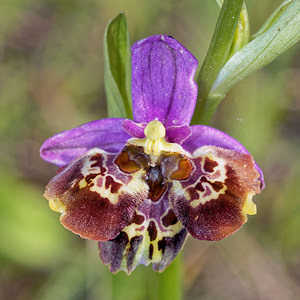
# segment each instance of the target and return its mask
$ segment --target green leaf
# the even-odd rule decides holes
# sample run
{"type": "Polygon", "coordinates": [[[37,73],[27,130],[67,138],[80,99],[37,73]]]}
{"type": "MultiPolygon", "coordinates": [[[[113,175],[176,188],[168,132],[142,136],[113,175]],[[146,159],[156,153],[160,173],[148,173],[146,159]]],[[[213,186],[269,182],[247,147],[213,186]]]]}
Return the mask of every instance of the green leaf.
{"type": "Polygon", "coordinates": [[[125,14],[121,13],[108,24],[104,37],[104,81],[106,97],[107,97],[108,113],[109,117],[117,117],[130,118],[132,117],[131,98],[131,59],[129,35],[127,27],[127,22],[125,14]]]}
{"type": "Polygon", "coordinates": [[[258,32],[253,35],[251,39],[255,38],[263,33],[270,28],[273,23],[280,17],[292,2],[294,0],[285,0],[273,13],[267,20],[263,25],[258,31],[258,32]]]}
{"type": "Polygon", "coordinates": [[[235,31],[238,21],[243,2],[242,0],[225,0],[222,6],[209,49],[196,81],[198,84],[198,99],[192,121],[192,124],[203,123],[208,116],[202,116],[203,107],[207,105],[206,103],[207,97],[217,77],[219,72],[224,65],[229,54],[231,47],[235,31]]]}
{"type": "Polygon", "coordinates": [[[209,98],[218,98],[218,101],[224,97],[231,87],[251,73],[261,68],[269,63],[277,57],[295,44],[300,40],[300,0],[293,0],[289,5],[277,18],[266,30],[232,56],[222,69],[218,76],[214,85],[209,95],[209,98]]]}

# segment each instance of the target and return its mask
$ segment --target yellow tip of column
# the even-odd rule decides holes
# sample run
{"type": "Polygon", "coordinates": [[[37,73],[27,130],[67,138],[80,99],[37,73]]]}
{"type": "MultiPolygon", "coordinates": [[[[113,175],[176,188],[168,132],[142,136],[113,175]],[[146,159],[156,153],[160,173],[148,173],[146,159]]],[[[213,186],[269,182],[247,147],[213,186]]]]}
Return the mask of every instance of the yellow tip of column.
{"type": "Polygon", "coordinates": [[[146,138],[153,141],[158,140],[164,137],[165,137],[166,131],[164,126],[160,121],[156,120],[155,120],[148,123],[144,131],[146,138]]]}

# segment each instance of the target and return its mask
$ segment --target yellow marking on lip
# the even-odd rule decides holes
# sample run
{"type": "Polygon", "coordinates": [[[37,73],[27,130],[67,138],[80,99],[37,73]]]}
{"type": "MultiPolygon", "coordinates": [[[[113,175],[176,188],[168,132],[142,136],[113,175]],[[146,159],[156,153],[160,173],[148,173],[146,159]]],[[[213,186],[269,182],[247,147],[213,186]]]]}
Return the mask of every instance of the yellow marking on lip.
{"type": "Polygon", "coordinates": [[[56,212],[63,213],[65,212],[65,206],[60,202],[58,198],[54,198],[52,199],[48,199],[49,201],[49,206],[52,210],[56,212]]]}
{"type": "Polygon", "coordinates": [[[242,213],[250,215],[255,215],[257,212],[256,206],[254,202],[252,200],[252,196],[253,198],[254,194],[249,194],[246,199],[246,200],[242,209],[242,213]]]}
{"type": "Polygon", "coordinates": [[[84,178],[80,180],[79,184],[79,188],[81,189],[87,186],[86,178],[84,178]]]}
{"type": "MultiPolygon", "coordinates": [[[[179,221],[175,224],[168,227],[168,229],[161,231],[157,220],[153,218],[149,218],[145,215],[139,211],[138,214],[143,215],[145,219],[142,224],[138,224],[132,223],[126,227],[122,230],[128,235],[129,241],[136,236],[143,236],[143,240],[139,246],[134,258],[133,269],[138,265],[140,261],[144,261],[145,265],[149,265],[151,263],[160,263],[162,259],[163,254],[161,249],[159,249],[158,244],[159,241],[163,240],[164,237],[173,237],[182,230],[183,226],[181,222],[179,221]],[[157,231],[157,235],[155,240],[151,241],[148,231],[148,228],[151,221],[154,221],[157,231]],[[148,258],[150,243],[153,247],[153,252],[152,259],[148,258]]],[[[127,262],[126,255],[123,254],[122,262],[120,268],[126,270],[127,262]]],[[[131,246],[130,243],[128,243],[123,253],[128,253],[131,246]]],[[[151,200],[145,200],[150,201],[151,200]]]]}

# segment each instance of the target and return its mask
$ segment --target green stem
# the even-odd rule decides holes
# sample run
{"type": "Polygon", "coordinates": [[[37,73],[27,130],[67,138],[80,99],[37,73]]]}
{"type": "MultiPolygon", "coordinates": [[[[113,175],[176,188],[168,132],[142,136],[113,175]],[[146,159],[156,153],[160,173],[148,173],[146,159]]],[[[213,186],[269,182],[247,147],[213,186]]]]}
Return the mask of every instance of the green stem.
{"type": "MultiPolygon", "coordinates": [[[[179,300],[183,299],[182,270],[182,260],[181,253],[170,266],[162,273],[161,274],[157,273],[155,274],[158,282],[158,295],[157,299],[160,300],[179,300]]],[[[153,298],[151,299],[155,299],[157,298],[153,298]]]]}
{"type": "Polygon", "coordinates": [[[225,0],[222,6],[220,13],[212,39],[209,49],[196,81],[198,84],[198,100],[196,104],[195,112],[192,119],[192,124],[208,124],[212,116],[220,101],[212,100],[207,98],[219,72],[225,63],[229,53],[232,43],[237,23],[238,23],[240,12],[243,4],[243,0],[225,0]]]}
{"type": "Polygon", "coordinates": [[[150,300],[154,299],[159,300],[182,300],[183,293],[182,278],[182,262],[181,255],[178,255],[174,261],[166,270],[161,273],[154,272],[150,266],[146,267],[140,266],[129,276],[122,272],[116,274],[112,274],[112,300],[121,300],[125,299],[136,300],[150,300]]]}

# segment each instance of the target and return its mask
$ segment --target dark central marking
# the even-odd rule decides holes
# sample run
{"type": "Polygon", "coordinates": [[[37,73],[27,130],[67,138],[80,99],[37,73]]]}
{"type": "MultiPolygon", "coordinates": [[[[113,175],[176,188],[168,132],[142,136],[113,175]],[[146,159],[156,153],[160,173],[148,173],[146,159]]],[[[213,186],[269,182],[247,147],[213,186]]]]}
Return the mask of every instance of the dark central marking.
{"type": "Polygon", "coordinates": [[[139,215],[135,213],[132,219],[131,224],[133,223],[139,225],[141,225],[144,221],[145,218],[143,217],[145,216],[139,215]]]}
{"type": "Polygon", "coordinates": [[[150,244],[149,247],[149,252],[148,256],[150,260],[152,260],[153,254],[154,249],[152,244],[150,244]]]}
{"type": "Polygon", "coordinates": [[[111,192],[112,193],[118,193],[119,190],[122,186],[122,184],[115,182],[113,178],[111,176],[107,176],[105,182],[105,187],[107,190],[110,186],[111,192]]]}
{"type": "Polygon", "coordinates": [[[206,172],[210,172],[210,173],[214,171],[214,168],[218,166],[218,163],[216,161],[212,160],[207,157],[206,156],[204,163],[204,169],[206,172]]]}
{"type": "Polygon", "coordinates": [[[190,197],[190,201],[197,200],[198,200],[200,196],[199,195],[198,190],[197,192],[197,188],[191,187],[192,188],[188,188],[187,191],[188,192],[190,197]]]}
{"type": "Polygon", "coordinates": [[[209,181],[205,178],[207,177],[202,177],[195,187],[196,190],[203,192],[205,191],[205,189],[202,184],[203,182],[207,182],[209,181]]]}
{"type": "Polygon", "coordinates": [[[178,221],[176,216],[172,209],[170,210],[169,210],[167,214],[162,218],[162,222],[165,227],[169,227],[168,226],[176,224],[177,222],[178,221]]]}
{"type": "Polygon", "coordinates": [[[98,153],[94,155],[89,159],[92,161],[96,161],[90,166],[93,167],[101,167],[103,164],[103,155],[99,153],[98,153]]]}
{"type": "Polygon", "coordinates": [[[89,185],[95,177],[99,175],[100,174],[94,173],[90,173],[92,174],[88,174],[85,178],[87,184],[89,185]]]}
{"type": "Polygon", "coordinates": [[[148,233],[149,233],[150,241],[154,241],[156,239],[157,235],[157,231],[156,226],[154,221],[151,221],[147,229],[148,233]]]}
{"type": "Polygon", "coordinates": [[[223,183],[219,181],[218,181],[211,183],[211,185],[216,192],[219,192],[223,187],[223,183]]]}
{"type": "Polygon", "coordinates": [[[150,167],[147,171],[146,181],[149,187],[149,192],[148,196],[151,200],[155,202],[158,201],[166,189],[166,186],[164,181],[164,177],[161,170],[160,166],[155,166],[157,167],[150,167]]]}

